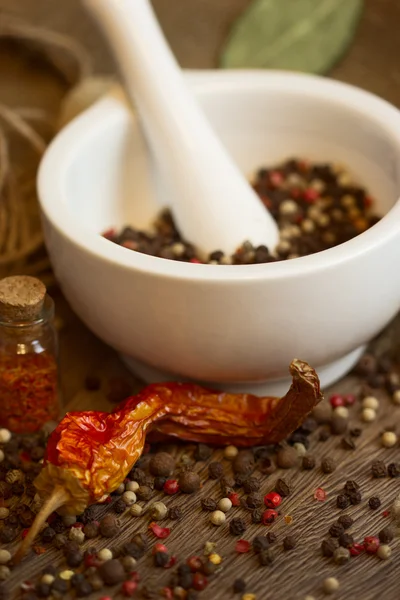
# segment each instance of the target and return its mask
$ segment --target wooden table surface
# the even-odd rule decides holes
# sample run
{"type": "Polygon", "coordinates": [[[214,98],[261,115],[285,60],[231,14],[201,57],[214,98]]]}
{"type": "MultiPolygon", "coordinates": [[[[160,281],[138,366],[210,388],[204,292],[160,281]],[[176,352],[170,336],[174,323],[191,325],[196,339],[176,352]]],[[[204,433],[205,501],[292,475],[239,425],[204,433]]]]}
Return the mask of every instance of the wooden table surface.
{"type": "MultiPolygon", "coordinates": [[[[181,498],[174,502],[183,506],[185,514],[183,521],[176,525],[168,542],[171,549],[184,558],[199,551],[207,540],[216,542],[218,550],[225,560],[223,571],[200,597],[215,600],[232,598],[231,585],[236,576],[244,576],[248,584],[248,591],[257,594],[257,600],[303,599],[308,593],[317,598],[322,597],[321,584],[326,576],[336,576],[342,585],[335,598],[362,600],[374,600],[381,596],[386,600],[399,599],[398,580],[400,573],[399,545],[395,540],[392,561],[383,562],[374,557],[362,556],[341,567],[321,558],[319,549],[321,538],[340,513],[335,507],[335,497],[347,479],[354,477],[361,485],[365,501],[347,512],[358,518],[352,531],[359,537],[375,533],[391,519],[382,515],[382,511],[372,512],[365,503],[371,495],[379,494],[382,500],[382,510],[388,508],[400,490],[396,480],[372,480],[369,473],[369,465],[375,457],[383,457],[386,463],[398,459],[399,449],[388,450],[380,448],[379,435],[384,427],[398,421],[398,414],[383,393],[382,405],[378,421],[366,427],[354,452],[344,450],[334,437],[324,444],[318,442],[316,434],[310,448],[320,457],[333,456],[338,462],[338,468],[331,476],[323,475],[319,469],[306,473],[298,469],[290,472],[295,492],[284,504],[284,513],[293,516],[293,525],[287,527],[282,520],[272,528],[281,536],[290,529],[298,538],[298,547],[290,553],[282,554],[272,567],[260,568],[253,554],[235,557],[234,538],[221,529],[213,528],[198,508],[199,496],[181,498]],[[314,490],[321,486],[328,492],[328,502],[320,503],[313,500],[314,490]]],[[[400,4],[392,0],[366,0],[366,10],[353,45],[347,55],[331,74],[334,78],[353,83],[378,94],[400,107],[400,39],[398,33],[400,21],[400,4]]],[[[108,381],[114,377],[125,377],[135,390],[140,385],[125,369],[114,352],[88,331],[68,307],[60,293],[54,290],[58,316],[62,322],[60,334],[63,395],[67,408],[109,408],[106,396],[108,381]],[[100,375],[104,384],[99,392],[89,393],[83,390],[83,380],[88,373],[100,375]]],[[[154,5],[171,44],[182,66],[193,68],[209,68],[215,65],[218,49],[232,21],[249,4],[249,0],[154,0],[154,5]]],[[[114,73],[115,69],[107,47],[93,26],[83,13],[78,0],[0,0],[0,25],[3,11],[18,15],[33,23],[47,26],[74,36],[86,46],[92,55],[96,72],[114,73]]],[[[12,105],[27,102],[57,109],[64,89],[48,75],[32,68],[28,72],[17,56],[0,53],[0,99],[12,105]]],[[[30,558],[24,567],[15,571],[10,582],[15,591],[21,579],[38,574],[50,557],[46,555],[30,558]]],[[[378,341],[380,352],[396,347],[400,338],[400,324],[397,319],[378,341]]],[[[156,572],[148,562],[139,568],[143,579],[165,581],[168,574],[156,572]]],[[[335,386],[336,391],[358,390],[360,382],[350,376],[335,386]]],[[[122,534],[127,540],[135,530],[143,530],[144,521],[131,519],[122,534]]],[[[202,491],[201,495],[212,495],[217,485],[208,481],[202,491]]],[[[278,473],[263,479],[263,491],[269,490],[278,473]]],[[[243,537],[250,540],[261,528],[253,525],[243,537]]],[[[352,410],[351,425],[359,424],[359,408],[352,410]]],[[[50,558],[57,561],[55,552],[50,558]]]]}

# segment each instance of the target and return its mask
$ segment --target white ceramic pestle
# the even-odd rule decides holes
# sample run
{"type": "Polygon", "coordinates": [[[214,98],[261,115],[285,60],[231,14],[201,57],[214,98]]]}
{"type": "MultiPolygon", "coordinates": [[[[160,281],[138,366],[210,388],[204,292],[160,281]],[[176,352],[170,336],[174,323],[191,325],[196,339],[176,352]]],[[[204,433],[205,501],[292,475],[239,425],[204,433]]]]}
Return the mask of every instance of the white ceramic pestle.
{"type": "Polygon", "coordinates": [[[228,154],[187,87],[179,67],[164,37],[148,0],[84,0],[85,5],[99,23],[110,43],[121,70],[128,94],[138,110],[149,145],[162,175],[162,181],[166,183],[172,211],[178,227],[185,238],[205,253],[219,249],[230,254],[247,239],[255,245],[265,244],[272,250],[278,242],[278,230],[275,222],[228,154]]]}

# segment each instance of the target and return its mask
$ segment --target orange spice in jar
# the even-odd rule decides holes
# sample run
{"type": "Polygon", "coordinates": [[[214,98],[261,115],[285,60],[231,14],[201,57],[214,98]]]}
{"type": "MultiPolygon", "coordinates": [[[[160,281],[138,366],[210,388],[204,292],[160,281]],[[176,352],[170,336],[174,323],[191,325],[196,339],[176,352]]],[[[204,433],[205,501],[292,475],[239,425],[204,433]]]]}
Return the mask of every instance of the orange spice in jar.
{"type": "Polygon", "coordinates": [[[12,276],[0,280],[0,426],[17,433],[30,433],[38,431],[47,421],[58,420],[60,413],[57,355],[57,335],[53,324],[54,304],[51,298],[47,295],[45,286],[40,280],[27,276],[12,276]]]}

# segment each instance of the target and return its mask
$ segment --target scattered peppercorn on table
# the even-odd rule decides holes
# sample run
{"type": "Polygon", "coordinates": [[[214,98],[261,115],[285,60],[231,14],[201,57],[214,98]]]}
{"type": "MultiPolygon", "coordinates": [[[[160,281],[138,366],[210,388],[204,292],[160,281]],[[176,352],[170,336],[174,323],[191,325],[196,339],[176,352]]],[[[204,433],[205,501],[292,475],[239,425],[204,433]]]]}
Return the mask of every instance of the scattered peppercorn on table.
{"type": "MultiPolygon", "coordinates": [[[[81,517],[52,516],[36,540],[33,552],[18,566],[11,568],[10,558],[39,508],[32,481],[39,469],[48,430],[21,442],[0,430],[0,581],[0,598],[135,598],[159,598],[268,600],[373,599],[397,600],[400,569],[400,545],[396,536],[396,518],[400,519],[398,422],[400,415],[400,322],[398,318],[373,346],[371,354],[363,359],[358,375],[353,374],[326,392],[326,401],[281,447],[258,447],[252,452],[239,450],[234,446],[216,450],[206,445],[168,444],[148,451],[114,495],[86,510],[81,517]]],[[[64,409],[112,410],[118,402],[142,387],[124,368],[114,353],[85,329],[58,294],[50,290],[57,307],[64,409]]],[[[400,92],[389,80],[399,74],[396,49],[400,8],[393,3],[366,1],[366,14],[353,50],[334,75],[367,87],[400,105],[400,92]],[[372,56],[375,62],[361,82],[360,75],[372,56]],[[376,38],[385,41],[376,52],[376,38]],[[382,21],[385,35],[378,31],[382,21]]],[[[214,48],[194,42],[191,20],[194,3],[157,1],[155,5],[184,66],[210,66],[214,48]],[[188,28],[186,38],[174,23],[178,13],[188,28]]],[[[60,26],[60,15],[65,11],[62,27],[72,23],[77,37],[88,41],[101,68],[108,51],[79,12],[79,2],[71,1],[55,9],[49,0],[21,2],[22,11],[47,25],[60,26]]],[[[210,24],[216,46],[233,11],[246,7],[247,0],[213,2],[206,0],[196,8],[210,24]]],[[[0,9],[15,8],[15,0],[0,0],[0,9]]],[[[57,97],[40,79],[42,96],[57,97]]]]}

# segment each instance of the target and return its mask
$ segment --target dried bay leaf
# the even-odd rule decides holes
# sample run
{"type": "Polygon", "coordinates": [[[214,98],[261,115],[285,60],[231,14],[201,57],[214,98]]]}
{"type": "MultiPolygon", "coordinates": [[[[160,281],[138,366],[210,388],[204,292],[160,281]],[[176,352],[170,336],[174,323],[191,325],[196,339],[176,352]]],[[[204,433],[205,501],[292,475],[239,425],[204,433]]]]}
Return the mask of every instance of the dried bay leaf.
{"type": "Polygon", "coordinates": [[[221,66],[225,68],[269,68],[322,74],[327,72],[343,54],[351,42],[363,10],[363,0],[255,0],[235,24],[223,50],[220,60],[221,66]]]}

